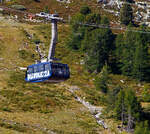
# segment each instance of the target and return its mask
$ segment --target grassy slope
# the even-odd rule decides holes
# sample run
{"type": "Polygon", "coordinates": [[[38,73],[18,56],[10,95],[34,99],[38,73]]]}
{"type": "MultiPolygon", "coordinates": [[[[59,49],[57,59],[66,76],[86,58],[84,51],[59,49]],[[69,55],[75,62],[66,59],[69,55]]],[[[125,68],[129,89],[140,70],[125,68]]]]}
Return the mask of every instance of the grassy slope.
{"type": "MultiPolygon", "coordinates": [[[[39,38],[45,45],[47,50],[49,46],[50,36],[50,25],[46,24],[32,25],[21,23],[13,22],[12,20],[2,19],[1,24],[5,27],[1,27],[0,32],[0,44],[2,49],[0,51],[1,55],[0,58],[4,58],[0,62],[0,81],[0,127],[2,127],[1,133],[44,133],[43,128],[59,133],[95,133],[99,132],[104,133],[112,133],[115,131],[113,123],[108,120],[110,125],[112,126],[112,129],[107,130],[103,130],[100,126],[98,126],[94,118],[90,114],[86,108],[84,108],[82,104],[77,103],[71,93],[70,93],[65,89],[75,86],[81,89],[75,92],[80,96],[83,97],[88,101],[95,105],[101,106],[100,97],[100,92],[96,91],[94,87],[92,82],[93,74],[88,74],[83,68],[80,64],[81,59],[83,58],[83,54],[78,52],[73,52],[67,49],[65,45],[65,42],[70,31],[68,25],[59,25],[58,31],[59,35],[59,41],[56,48],[56,57],[60,58],[63,63],[69,64],[71,71],[71,78],[67,81],[62,83],[56,84],[34,83],[25,83],[24,78],[25,72],[19,71],[18,66],[25,67],[30,64],[34,63],[34,60],[37,59],[37,56],[32,56],[33,54],[37,55],[34,50],[35,50],[35,46],[33,42],[28,38],[26,33],[33,35],[37,38],[39,38]],[[24,50],[26,53],[26,55],[20,55],[20,50],[24,50]],[[26,47],[25,42],[29,44],[26,47]]],[[[125,78],[117,78],[121,76],[113,76],[114,80],[114,86],[117,80],[118,85],[119,83],[119,79],[123,79],[125,78]]]]}
{"type": "MultiPolygon", "coordinates": [[[[67,49],[65,45],[65,41],[70,31],[68,25],[59,25],[59,42],[56,49],[56,57],[61,58],[62,62],[69,64],[71,71],[71,79],[64,83],[54,85],[52,84],[30,84],[24,82],[24,72],[16,70],[16,66],[26,66],[33,63],[37,56],[33,57],[35,47],[32,41],[27,39],[25,32],[26,31],[31,34],[35,33],[38,38],[46,44],[46,48],[48,48],[50,37],[50,26],[42,24],[38,25],[31,25],[18,23],[6,20],[2,20],[0,24],[6,27],[0,27],[0,45],[1,47],[0,51],[1,55],[0,58],[5,58],[2,60],[0,60],[0,68],[4,69],[0,71],[0,115],[1,113],[0,120],[0,133],[43,133],[42,129],[32,127],[28,129],[20,124],[16,126],[12,125],[14,124],[9,125],[9,122],[2,124],[1,119],[5,119],[12,120],[19,123],[25,123],[31,126],[32,124],[40,126],[41,128],[45,127],[51,130],[55,131],[59,133],[94,133],[102,129],[97,125],[95,121],[86,109],[80,104],[75,101],[73,97],[66,89],[71,86],[77,86],[82,90],[76,91],[76,93],[90,102],[96,105],[101,105],[100,100],[100,93],[95,90],[93,86],[92,80],[93,76],[88,74],[83,68],[80,64],[80,60],[84,57],[81,53],[71,52],[67,49]],[[19,52],[20,49],[25,51],[27,55],[22,57],[19,52]],[[26,42],[28,42],[28,46],[23,45],[26,42]],[[63,85],[67,85],[66,87],[63,85]]],[[[74,3],[70,4],[70,9],[64,8],[64,4],[60,4],[54,0],[47,1],[50,11],[54,12],[55,8],[61,16],[67,17],[69,13],[70,14],[75,14],[79,9],[85,3],[81,1],[74,1],[74,3]]],[[[112,75],[112,86],[119,84],[123,86],[129,86],[137,89],[139,96],[143,88],[142,86],[137,86],[138,82],[132,80],[122,76],[116,75],[112,75]],[[123,79],[126,83],[121,83],[119,79],[123,79]]],[[[24,1],[20,0],[19,4],[20,3],[28,7],[28,11],[30,11],[29,9],[34,12],[41,11],[46,5],[44,1],[45,0],[41,0],[41,3],[29,2],[28,0],[24,1]]],[[[88,4],[93,7],[95,7],[95,2],[93,5],[93,1],[88,1],[88,4]]],[[[108,131],[99,131],[105,133],[113,133],[108,131]]],[[[111,124],[111,119],[107,121],[111,124]]],[[[149,107],[149,105],[144,105],[145,107],[149,107]]],[[[94,10],[98,10],[97,8],[93,9],[94,10]]]]}
{"type": "MultiPolygon", "coordinates": [[[[58,58],[62,56],[62,60],[66,63],[70,62],[72,73],[72,78],[65,83],[55,84],[25,83],[24,80],[24,72],[18,70],[17,66],[25,67],[30,64],[33,63],[33,59],[31,59],[31,55],[34,54],[34,49],[35,47],[31,40],[30,40],[25,36],[24,31],[26,31],[31,34],[35,33],[41,41],[45,42],[47,48],[48,48],[49,38],[49,25],[34,25],[22,24],[10,21],[3,19],[0,24],[6,26],[0,28],[0,40],[2,48],[0,58],[4,58],[0,62],[0,68],[2,69],[0,72],[0,116],[0,127],[3,129],[0,129],[0,133],[44,133],[42,129],[46,128],[55,132],[60,133],[95,133],[101,129],[97,124],[93,117],[90,114],[81,104],[77,103],[72,95],[64,88],[63,84],[69,85],[79,83],[79,84],[84,83],[79,81],[73,84],[79,70],[76,70],[78,67],[75,62],[75,61],[79,60],[79,55],[66,49],[64,45],[64,41],[68,32],[68,28],[60,26],[59,29],[60,36],[59,37],[59,42],[56,49],[57,53],[56,54],[58,58]],[[19,49],[27,51],[27,56],[23,57],[19,55],[19,49]],[[24,42],[28,42],[28,46],[24,46],[24,42]],[[21,124],[28,124],[25,126],[21,124]],[[47,35],[48,37],[43,38],[47,35]],[[18,124],[13,124],[16,122],[18,124]]],[[[77,78],[80,79],[81,75],[77,78]]]]}

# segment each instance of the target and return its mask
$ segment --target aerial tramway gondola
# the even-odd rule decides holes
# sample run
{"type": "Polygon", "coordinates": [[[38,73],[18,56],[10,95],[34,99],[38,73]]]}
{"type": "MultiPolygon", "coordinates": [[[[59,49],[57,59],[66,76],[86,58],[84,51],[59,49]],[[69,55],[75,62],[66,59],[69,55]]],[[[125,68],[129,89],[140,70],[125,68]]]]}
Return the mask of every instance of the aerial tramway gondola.
{"type": "Polygon", "coordinates": [[[55,83],[64,81],[70,78],[70,73],[68,65],[66,64],[59,63],[55,62],[54,53],[55,55],[55,47],[57,43],[57,21],[63,20],[57,16],[59,15],[57,14],[51,14],[53,15],[46,16],[46,20],[47,19],[51,20],[52,28],[52,36],[49,51],[48,57],[46,61],[41,61],[35,64],[29,65],[27,68],[25,79],[28,82],[50,82],[55,83]]]}

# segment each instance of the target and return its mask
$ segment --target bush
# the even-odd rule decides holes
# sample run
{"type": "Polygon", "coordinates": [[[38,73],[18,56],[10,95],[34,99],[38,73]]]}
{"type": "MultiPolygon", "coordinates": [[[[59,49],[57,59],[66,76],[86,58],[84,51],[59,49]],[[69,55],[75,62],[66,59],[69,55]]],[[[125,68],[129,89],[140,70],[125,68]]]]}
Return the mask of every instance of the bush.
{"type": "Polygon", "coordinates": [[[91,13],[91,9],[87,6],[83,6],[82,8],[81,6],[80,12],[81,14],[86,15],[91,13]]]}
{"type": "Polygon", "coordinates": [[[86,16],[86,21],[87,23],[91,23],[100,24],[101,22],[101,18],[100,14],[92,13],[86,16]]]}
{"type": "Polygon", "coordinates": [[[27,59],[29,57],[29,53],[25,50],[20,50],[19,53],[19,57],[23,59],[27,59]]]}
{"type": "Polygon", "coordinates": [[[36,45],[37,44],[41,43],[40,39],[33,39],[33,41],[36,45]]]}
{"type": "Polygon", "coordinates": [[[46,13],[50,13],[49,12],[48,6],[45,6],[44,8],[44,12],[46,13]]]}
{"type": "Polygon", "coordinates": [[[150,96],[149,89],[145,88],[142,93],[142,100],[145,102],[150,102],[150,96]]]}

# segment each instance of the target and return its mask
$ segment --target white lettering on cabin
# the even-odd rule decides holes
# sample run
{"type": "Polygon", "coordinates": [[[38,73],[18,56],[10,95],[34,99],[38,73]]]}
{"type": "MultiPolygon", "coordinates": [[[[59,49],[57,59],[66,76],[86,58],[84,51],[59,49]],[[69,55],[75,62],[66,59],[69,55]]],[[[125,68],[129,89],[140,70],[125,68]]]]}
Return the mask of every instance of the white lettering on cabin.
{"type": "Polygon", "coordinates": [[[48,70],[46,71],[39,72],[35,73],[32,73],[27,75],[28,80],[36,79],[48,77],[50,74],[48,70]]]}

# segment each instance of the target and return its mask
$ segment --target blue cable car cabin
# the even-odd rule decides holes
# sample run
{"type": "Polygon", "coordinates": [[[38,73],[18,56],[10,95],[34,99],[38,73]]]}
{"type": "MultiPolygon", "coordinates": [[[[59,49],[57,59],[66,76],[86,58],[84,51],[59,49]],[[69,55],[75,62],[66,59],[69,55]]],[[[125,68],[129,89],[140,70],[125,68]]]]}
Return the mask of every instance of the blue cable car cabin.
{"type": "Polygon", "coordinates": [[[45,63],[40,63],[31,65],[27,67],[26,75],[25,80],[28,82],[50,82],[55,83],[59,82],[64,81],[70,78],[70,73],[69,68],[67,64],[58,63],[48,62],[43,62],[45,63]]]}

